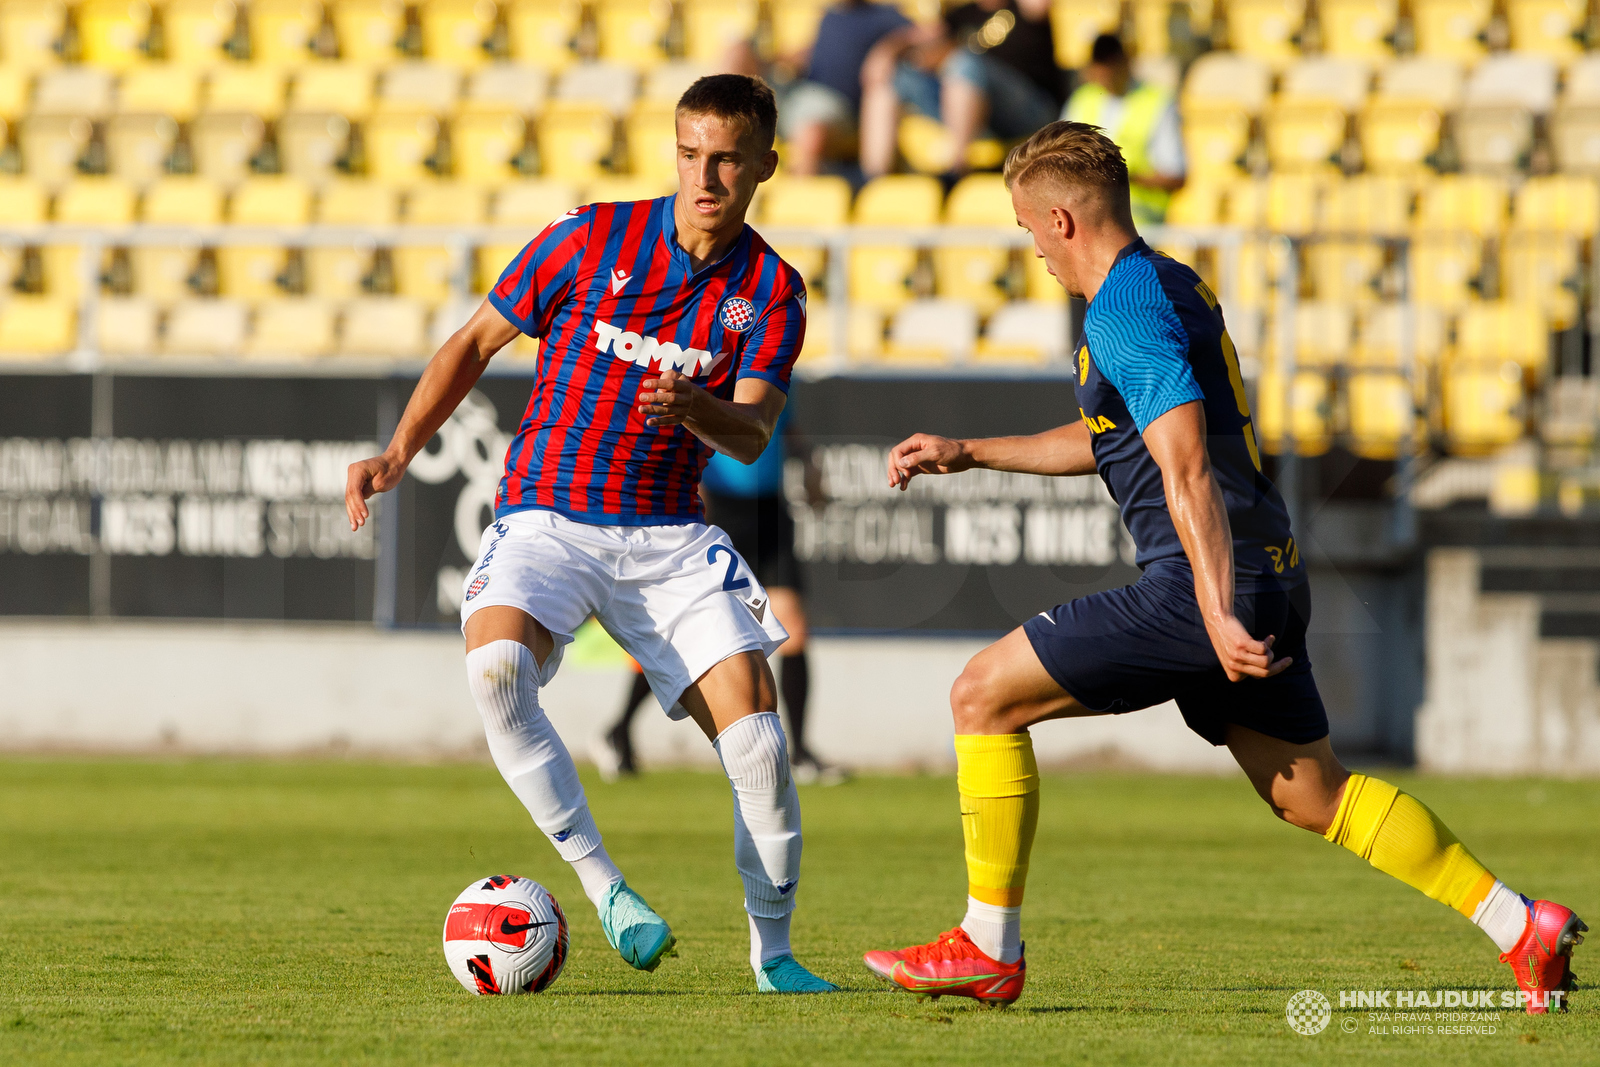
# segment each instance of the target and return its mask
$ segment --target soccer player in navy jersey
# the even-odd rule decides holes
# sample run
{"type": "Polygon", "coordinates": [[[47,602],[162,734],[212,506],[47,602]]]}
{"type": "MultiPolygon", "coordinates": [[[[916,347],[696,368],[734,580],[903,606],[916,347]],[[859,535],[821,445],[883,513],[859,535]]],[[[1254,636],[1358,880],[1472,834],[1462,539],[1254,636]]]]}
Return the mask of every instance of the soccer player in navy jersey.
{"type": "Polygon", "coordinates": [[[528,408],[507,454],[494,517],[464,584],[462,611],[469,684],[497,767],[562,858],[574,867],[612,945],[635,968],[653,971],[676,943],[668,925],[626,882],[602,844],[572,759],[539,705],[539,688],[551,680],[576,629],[591,614],[641,664],[661,704],[673,718],[692,718],[711,741],[733,786],[735,858],[744,886],[757,988],[763,992],[821,993],[836,990],[795,961],[788,942],[801,856],[800,813],[767,657],[788,639],[759,582],[719,529],[704,522],[696,486],[713,450],[750,464],[773,435],[805,328],[804,281],[743,221],[757,185],[774,174],[775,103],[766,84],[737,74],[696,81],[676,105],[679,192],[657,200],[587,205],[551,223],[507,267],[485,302],[429,362],[385,453],[350,466],[346,502],[353,528],[368,519],[367,497],[398,485],[408,464],[471,389],[492,356],[521,332],[542,339],[538,372],[528,408]]]}
{"type": "Polygon", "coordinates": [[[1352,850],[1380,870],[1458,910],[1497,943],[1530,1014],[1562,1009],[1571,981],[1569,956],[1586,925],[1559,903],[1523,898],[1495,878],[1423,803],[1379,779],[1346,771],[1329,746],[1327,719],[1304,646],[1311,605],[1305,571],[1282,499],[1264,474],[1238,361],[1214,294],[1191,269],[1147,247],[1132,222],[1127,168],[1118,148],[1093,125],[1057,121],[1012,150],[1004,169],[1016,216],[1064,289],[1089,301],[1076,355],[1078,420],[1033,436],[958,441],[919,433],[890,450],[888,482],[903,489],[915,476],[983,468],[1048,475],[1099,474],[1118,503],[1143,573],[1137,583],[1045,610],[971,660],[951,692],[969,891],[964,922],[924,946],[865,954],[868,967],[907,990],[1008,1004],[1021,994],[1026,975],[1019,916],[1039,807],[1039,780],[1028,727],[1050,719],[1125,713],[1174,699],[1190,728],[1214,745],[1226,745],[1275,815],[1352,850]]]}

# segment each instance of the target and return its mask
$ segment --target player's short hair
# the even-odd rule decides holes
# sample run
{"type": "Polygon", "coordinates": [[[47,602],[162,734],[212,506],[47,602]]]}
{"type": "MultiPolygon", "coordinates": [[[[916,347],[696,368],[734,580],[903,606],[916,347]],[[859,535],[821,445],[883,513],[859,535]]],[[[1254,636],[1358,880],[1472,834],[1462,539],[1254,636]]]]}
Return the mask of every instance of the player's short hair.
{"type": "Polygon", "coordinates": [[[1081,190],[1102,195],[1113,212],[1129,212],[1129,177],[1126,163],[1119,147],[1096,125],[1062,120],[1046,125],[1009,152],[1004,163],[1003,178],[1008,190],[1046,180],[1065,190],[1081,190]]]}
{"type": "Polygon", "coordinates": [[[1099,34],[1094,40],[1091,47],[1090,62],[1096,64],[1105,64],[1126,60],[1127,56],[1123,44],[1117,34],[1099,34]]]}
{"type": "Polygon", "coordinates": [[[772,90],[762,79],[739,74],[717,74],[699,78],[681,96],[676,106],[677,114],[711,115],[728,121],[742,121],[760,137],[764,150],[770,149],[775,138],[777,118],[776,100],[772,90]]]}

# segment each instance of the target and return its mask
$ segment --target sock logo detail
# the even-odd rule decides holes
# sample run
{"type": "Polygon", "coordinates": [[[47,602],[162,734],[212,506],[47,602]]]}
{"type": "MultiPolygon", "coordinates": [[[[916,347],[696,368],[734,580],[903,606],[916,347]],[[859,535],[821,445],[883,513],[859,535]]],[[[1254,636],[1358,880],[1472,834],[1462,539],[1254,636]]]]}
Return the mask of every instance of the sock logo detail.
{"type": "Polygon", "coordinates": [[[786,895],[794,889],[797,884],[796,880],[791,879],[776,885],[777,889],[781,895],[786,895]]]}
{"type": "Polygon", "coordinates": [[[565,842],[573,832],[570,827],[551,835],[552,839],[558,842],[565,842]]]}

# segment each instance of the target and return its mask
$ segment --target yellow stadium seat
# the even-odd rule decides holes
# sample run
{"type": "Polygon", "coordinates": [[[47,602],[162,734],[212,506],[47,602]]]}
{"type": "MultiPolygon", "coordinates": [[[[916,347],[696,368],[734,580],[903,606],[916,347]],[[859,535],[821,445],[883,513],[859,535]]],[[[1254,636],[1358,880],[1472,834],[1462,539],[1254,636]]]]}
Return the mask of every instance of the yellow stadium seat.
{"type": "Polygon", "coordinates": [[[38,182],[29,178],[13,175],[0,175],[0,225],[11,226],[27,226],[46,222],[48,215],[48,193],[38,182]]]}
{"type": "Polygon", "coordinates": [[[1372,241],[1330,239],[1309,243],[1306,248],[1307,267],[1317,299],[1353,305],[1373,303],[1377,298],[1376,280],[1384,265],[1384,251],[1381,245],[1372,241]]]}
{"type": "Polygon", "coordinates": [[[625,121],[624,126],[631,173],[660,182],[677,182],[677,141],[674,111],[670,105],[640,105],[625,121]]]}
{"type": "Polygon", "coordinates": [[[163,7],[163,42],[168,63],[200,68],[210,68],[230,62],[225,46],[235,33],[237,12],[231,0],[167,0],[163,7]]]}
{"type": "Polygon", "coordinates": [[[1197,106],[1185,110],[1183,132],[1190,178],[1197,181],[1226,179],[1241,174],[1239,162],[1249,144],[1251,124],[1249,114],[1232,107],[1201,108],[1197,106]]]}
{"type": "Polygon", "coordinates": [[[1482,249],[1480,240],[1469,233],[1421,231],[1414,236],[1408,252],[1408,296],[1414,301],[1431,306],[1445,308],[1460,308],[1476,297],[1475,284],[1481,271],[1482,249]]]}
{"type": "Polygon", "coordinates": [[[759,9],[756,0],[684,0],[682,11],[685,56],[691,60],[709,64],[720,64],[730,48],[739,43],[753,39],[757,32],[759,9]]]}
{"type": "Polygon", "coordinates": [[[410,225],[429,226],[481,226],[487,219],[487,193],[480,188],[455,182],[435,182],[419,186],[408,193],[405,208],[405,222],[410,225]]]}
{"type": "Polygon", "coordinates": [[[1368,106],[1358,119],[1358,131],[1364,160],[1368,169],[1375,172],[1408,174],[1424,171],[1430,156],[1438,150],[1442,120],[1440,112],[1430,104],[1379,100],[1368,106]]]}
{"type": "MultiPolygon", "coordinates": [[[[344,245],[313,245],[303,251],[306,293],[331,300],[353,299],[362,295],[374,265],[374,250],[370,239],[344,245]]],[[[338,179],[323,187],[318,198],[317,222],[327,226],[377,227],[393,225],[399,217],[399,195],[396,189],[370,180],[338,179]]]]}
{"type": "Polygon", "coordinates": [[[973,355],[975,359],[987,362],[1034,363],[1065,359],[1069,345],[1067,308],[1062,304],[1027,301],[1016,301],[1000,307],[989,320],[985,333],[973,355]]]}
{"type": "Polygon", "coordinates": [[[1267,103],[1271,77],[1271,69],[1258,58],[1227,52],[1210,52],[1198,57],[1190,68],[1183,85],[1180,102],[1186,117],[1191,110],[1202,109],[1231,108],[1252,115],[1260,113],[1267,103]]]}
{"type": "Polygon", "coordinates": [[[185,356],[230,356],[239,354],[244,349],[248,320],[248,307],[243,301],[231,299],[201,298],[179,301],[168,313],[163,348],[167,353],[185,356]]]}
{"type": "Polygon", "coordinates": [[[1534,381],[1541,379],[1547,370],[1550,356],[1549,322],[1536,304],[1493,301],[1469,304],[1463,310],[1457,322],[1453,363],[1501,367],[1508,362],[1514,363],[1534,381]]]}
{"type": "MultiPolygon", "coordinates": [[[[291,177],[253,177],[240,184],[233,193],[229,205],[229,222],[239,226],[300,226],[310,221],[311,191],[306,184],[291,177]]],[[[281,295],[280,279],[287,266],[287,249],[280,245],[264,246],[225,246],[217,248],[218,291],[222,296],[251,300],[269,299],[281,295]]]]}
{"type": "Polygon", "coordinates": [[[582,22],[582,3],[578,0],[518,0],[507,9],[506,21],[510,54],[516,61],[538,65],[546,70],[560,71],[577,60],[574,45],[582,22]]]}
{"type": "Polygon", "coordinates": [[[559,101],[552,104],[538,121],[537,132],[542,171],[547,176],[581,184],[601,177],[603,163],[611,156],[615,138],[615,122],[609,110],[598,105],[575,104],[559,101]]]}
{"type": "Polygon", "coordinates": [[[351,119],[362,117],[372,110],[374,99],[374,76],[370,68],[355,62],[329,62],[311,65],[301,69],[295,74],[290,97],[290,107],[293,111],[311,113],[332,113],[351,119]]]}
{"type": "Polygon", "coordinates": [[[317,357],[332,354],[336,346],[334,309],[331,304],[315,297],[288,297],[264,301],[256,307],[253,329],[246,346],[246,353],[259,358],[290,357],[317,357]]]}
{"type": "Polygon", "coordinates": [[[632,109],[636,102],[640,72],[627,65],[605,62],[586,62],[569,67],[555,80],[554,97],[564,106],[576,106],[603,107],[614,115],[620,116],[632,109]]]}
{"type": "Polygon", "coordinates": [[[25,113],[28,109],[33,77],[31,72],[18,66],[0,65],[0,120],[14,121],[25,113]]]}
{"type": "Polygon", "coordinates": [[[154,301],[140,296],[118,296],[104,295],[98,302],[94,330],[97,347],[102,354],[116,356],[148,356],[156,352],[159,314],[160,309],[154,301]]]}
{"type": "Polygon", "coordinates": [[[32,116],[77,116],[100,118],[114,111],[115,98],[113,73],[109,69],[80,65],[42,71],[35,79],[31,110],[32,116]]]}
{"type": "Polygon", "coordinates": [[[1506,226],[1509,193],[1504,179],[1486,175],[1442,175],[1423,184],[1418,201],[1416,224],[1420,230],[1464,230],[1481,237],[1500,233],[1506,226]]]}
{"type": "MultiPolygon", "coordinates": [[[[451,296],[453,273],[470,265],[457,263],[457,250],[446,246],[400,246],[391,251],[396,293],[434,307],[442,303],[451,296]]],[[[405,221],[410,225],[429,226],[462,226],[481,225],[487,219],[487,194],[480,188],[453,182],[436,182],[416,187],[407,197],[405,221]]]]}
{"type": "Polygon", "coordinates": [[[210,73],[206,83],[206,108],[209,113],[246,113],[265,119],[274,119],[282,113],[285,101],[285,76],[281,70],[265,65],[239,64],[218,69],[210,73]]]}
{"type": "Polygon", "coordinates": [[[1345,112],[1358,111],[1366,101],[1372,80],[1371,68],[1366,61],[1333,55],[1319,55],[1302,58],[1289,65],[1283,74],[1281,90],[1277,99],[1280,104],[1317,104],[1333,106],[1345,112]]]}
{"type": "Polygon", "coordinates": [[[1398,21],[1399,7],[1397,0],[1319,0],[1318,9],[1323,49],[1329,54],[1378,62],[1386,60],[1393,55],[1392,37],[1398,21]]]}
{"type": "Polygon", "coordinates": [[[1067,300],[1067,292],[1042,259],[1033,254],[1033,249],[1022,252],[1022,295],[1029,300],[1035,300],[1044,304],[1065,304],[1067,300]]]}
{"type": "Polygon", "coordinates": [[[1461,61],[1447,57],[1411,55],[1389,61],[1379,69],[1376,101],[1386,103],[1426,104],[1440,111],[1450,111],[1459,106],[1464,94],[1464,79],[1461,61]]]}
{"type": "Polygon", "coordinates": [[[336,176],[338,162],[348,153],[351,127],[349,121],[339,115],[323,112],[304,112],[285,115],[277,124],[277,141],[283,173],[293,176],[314,186],[322,184],[336,176]]]}
{"type": "Polygon", "coordinates": [[[394,65],[384,70],[379,80],[376,105],[379,112],[445,114],[455,108],[461,89],[461,72],[452,67],[433,61],[414,61],[394,65]]]}
{"type": "MultiPolygon", "coordinates": [[[[897,138],[900,152],[912,170],[919,173],[936,175],[948,172],[954,165],[954,147],[947,129],[941,122],[920,114],[907,114],[899,121],[897,138]]],[[[967,145],[967,166],[974,169],[994,169],[1004,161],[1005,149],[1000,141],[990,138],[977,138],[967,145]]]]}
{"type": "Polygon", "coordinates": [[[809,362],[839,355],[855,360],[872,360],[880,356],[884,342],[884,316],[876,309],[859,303],[839,308],[827,301],[815,300],[808,304],[807,327],[800,358],[809,362]],[[844,352],[836,352],[834,329],[836,313],[846,315],[844,352]]]}
{"type": "Polygon", "coordinates": [[[1225,186],[1213,180],[1199,180],[1192,178],[1172,197],[1168,207],[1167,223],[1176,226],[1210,226],[1219,224],[1222,220],[1223,201],[1225,186]]]}
{"type": "Polygon", "coordinates": [[[789,57],[810,48],[814,42],[821,19],[831,0],[789,0],[785,3],[771,5],[769,10],[772,51],[777,57],[789,57]]]}
{"type": "Polygon", "coordinates": [[[490,63],[491,56],[486,45],[497,19],[498,11],[494,0],[425,0],[418,6],[423,52],[429,59],[463,68],[473,68],[490,63]]]}
{"type": "Polygon", "coordinates": [[[1525,428],[1523,385],[1521,374],[1514,364],[1501,367],[1466,364],[1453,364],[1445,368],[1442,378],[1443,415],[1447,440],[1451,451],[1458,454],[1479,455],[1491,453],[1521,438],[1525,428]]]}
{"type": "MultiPolygon", "coordinates": [[[[151,28],[151,6],[144,3],[131,3],[126,0],[85,0],[77,8],[77,24],[80,53],[83,63],[114,72],[128,70],[147,62],[144,46],[151,28]]],[[[14,53],[8,50],[5,59],[10,62],[14,53]]]]}
{"type": "Polygon", "coordinates": [[[345,307],[342,321],[340,349],[342,353],[399,358],[423,356],[426,340],[427,308],[419,302],[405,297],[389,296],[385,297],[368,297],[352,301],[345,307]]]}
{"type": "Polygon", "coordinates": [[[103,135],[109,173],[141,187],[163,175],[178,136],[178,123],[168,116],[160,114],[120,114],[106,120],[103,135]]]}
{"type": "Polygon", "coordinates": [[[498,62],[476,70],[468,77],[464,97],[460,105],[462,113],[480,111],[496,113],[512,112],[530,117],[541,110],[546,96],[548,80],[544,69],[522,63],[498,62]]]}
{"type": "Polygon", "coordinates": [[[1266,226],[1275,232],[1297,236],[1313,232],[1317,226],[1323,194],[1335,178],[1331,173],[1310,171],[1301,173],[1272,173],[1266,182],[1266,226]]]}
{"type": "MultiPolygon", "coordinates": [[[[151,225],[209,226],[221,223],[223,215],[223,194],[219,187],[203,177],[185,176],[168,176],[152,184],[145,192],[141,207],[141,221],[151,225]]],[[[163,306],[192,296],[195,288],[191,283],[199,265],[200,251],[197,246],[161,246],[139,245],[129,249],[135,293],[163,306]]]]}
{"type": "Polygon", "coordinates": [[[1516,193],[1512,226],[1517,229],[1562,232],[1592,238],[1600,228],[1600,186],[1595,179],[1587,176],[1555,175],[1529,178],[1516,193]]]}
{"type": "Polygon", "coordinates": [[[0,54],[8,68],[31,72],[55,66],[61,62],[56,46],[66,32],[67,6],[57,0],[10,0],[0,7],[0,54]]]}
{"type": "Polygon", "coordinates": [[[1444,354],[1448,341],[1445,312],[1436,307],[1414,303],[1376,305],[1365,310],[1352,363],[1360,367],[1396,370],[1404,370],[1408,363],[1416,369],[1436,365],[1444,354]]]}
{"type": "MultiPolygon", "coordinates": [[[[1008,295],[1004,285],[1011,266],[1010,248],[987,241],[969,246],[938,246],[933,251],[936,293],[941,297],[971,301],[981,315],[989,315],[1006,302],[1008,295]]],[[[946,206],[945,221],[948,226],[992,227],[1009,228],[1015,226],[1015,216],[1009,195],[1000,176],[995,174],[978,174],[963,178],[951,191],[946,206]]]]}
{"type": "Polygon", "coordinates": [[[1409,228],[1413,187],[1408,179],[1387,175],[1357,175],[1330,185],[1325,192],[1322,204],[1322,229],[1327,232],[1392,237],[1403,236],[1409,228]]]}
{"type": "Polygon", "coordinates": [[[596,0],[594,14],[598,38],[598,56],[603,61],[645,68],[664,62],[667,57],[665,45],[672,12],[671,0],[596,0]]]}
{"type": "Polygon", "coordinates": [[[251,44],[251,64],[271,68],[294,68],[310,62],[315,58],[310,47],[322,24],[324,9],[319,0],[251,0],[246,10],[251,44]]]}
{"type": "Polygon", "coordinates": [[[395,225],[399,216],[399,192],[392,187],[376,181],[346,178],[333,181],[323,187],[318,195],[316,221],[324,225],[374,227],[395,225]]]}
{"type": "MultiPolygon", "coordinates": [[[[887,226],[932,226],[939,222],[942,206],[942,190],[936,178],[919,175],[893,175],[875,179],[863,187],[856,201],[852,218],[858,227],[887,226]]],[[[918,257],[917,249],[908,242],[884,245],[852,247],[849,258],[851,299],[892,311],[912,297],[908,285],[918,257]]]]}
{"type": "Polygon", "coordinates": [[[71,351],[76,344],[77,310],[71,301],[47,296],[12,295],[0,302],[0,354],[33,355],[54,355],[71,351]]]}
{"type": "Polygon", "coordinates": [[[525,180],[503,185],[496,190],[492,207],[491,219],[494,225],[528,227],[531,234],[581,203],[576,187],[567,183],[549,180],[525,180]]]}
{"type": "Polygon", "coordinates": [[[940,363],[967,356],[976,347],[978,319],[974,307],[964,300],[933,299],[912,301],[899,307],[890,323],[888,344],[883,354],[885,359],[901,362],[919,362],[940,363]]]}
{"type": "Polygon", "coordinates": [[[200,77],[197,71],[180,66],[165,64],[138,67],[127,72],[121,77],[118,87],[118,111],[124,114],[161,114],[183,122],[190,119],[199,111],[200,91],[200,77]]]}
{"type": "Polygon", "coordinates": [[[1256,309],[1268,307],[1275,298],[1278,278],[1282,268],[1283,253],[1266,240],[1253,239],[1243,241],[1230,254],[1224,250],[1219,256],[1219,275],[1232,271],[1232,278],[1224,282],[1224,291],[1229,301],[1228,312],[1247,308],[1256,309]]]}
{"type": "Polygon", "coordinates": [[[1351,447],[1356,454],[1365,458],[1387,460],[1396,458],[1411,437],[1415,421],[1415,411],[1411,390],[1404,376],[1397,373],[1368,373],[1353,374],[1348,381],[1347,398],[1351,447]]]}
{"type": "Polygon", "coordinates": [[[1264,118],[1264,124],[1269,160],[1274,168],[1289,169],[1326,168],[1333,164],[1345,141],[1346,118],[1342,109],[1332,105],[1310,105],[1282,104],[1272,109],[1264,118]]]}
{"type": "Polygon", "coordinates": [[[450,147],[453,176],[459,180],[495,186],[516,178],[515,162],[526,141],[526,124],[521,115],[508,112],[497,113],[483,111],[461,114],[450,123],[450,147]]]}
{"type": "Polygon", "coordinates": [[[1063,68],[1074,69],[1084,66],[1088,61],[1093,40],[1101,34],[1118,32],[1121,21],[1121,4],[1115,0],[1054,0],[1051,6],[1051,23],[1057,63],[1063,68]]]}
{"type": "Polygon", "coordinates": [[[1507,0],[1506,9],[1511,49],[1518,52],[1541,54],[1566,63],[1584,52],[1581,37],[1587,15],[1588,4],[1582,0],[1507,0]]]}
{"type": "Polygon", "coordinates": [[[1452,59],[1472,64],[1485,54],[1485,47],[1480,36],[1486,28],[1492,11],[1492,0],[1412,0],[1412,10],[1417,52],[1423,55],[1452,59]]]}
{"type": "MultiPolygon", "coordinates": [[[[201,114],[190,126],[189,135],[195,172],[225,186],[231,186],[249,177],[251,159],[262,147],[266,128],[262,119],[253,114],[237,112],[201,114]]],[[[279,129],[279,146],[282,151],[288,141],[284,128],[279,129]]],[[[284,153],[285,165],[288,170],[288,154],[284,153]]]]}
{"type": "Polygon", "coordinates": [[[587,203],[622,203],[653,199],[675,193],[675,183],[638,176],[611,175],[599,178],[585,185],[582,198],[587,203]]]}
{"type": "Polygon", "coordinates": [[[1526,109],[1515,107],[1468,107],[1456,113],[1455,120],[1455,140],[1460,151],[1462,168],[1470,172],[1492,174],[1512,174],[1524,169],[1532,149],[1535,131],[1533,114],[1526,109]]]}
{"type": "Polygon", "coordinates": [[[1274,454],[1292,452],[1305,456],[1322,455],[1331,447],[1333,437],[1332,392],[1328,376],[1316,371],[1297,371],[1291,383],[1277,370],[1266,370],[1258,377],[1255,425],[1260,434],[1263,451],[1274,454]]]}
{"type": "Polygon", "coordinates": [[[1578,239],[1573,234],[1515,230],[1505,238],[1501,255],[1501,292],[1509,302],[1540,307],[1548,319],[1551,330],[1564,330],[1577,323],[1580,276],[1578,239]]]}
{"type": "Polygon", "coordinates": [[[1278,69],[1286,66],[1300,55],[1294,40],[1305,19],[1305,0],[1228,0],[1230,46],[1239,53],[1260,58],[1278,69]]]}
{"type": "Polygon", "coordinates": [[[1550,140],[1558,169],[1566,174],[1600,175],[1600,106],[1564,106],[1550,118],[1550,140]]]}
{"type": "Polygon", "coordinates": [[[54,215],[56,221],[65,224],[92,226],[125,225],[134,221],[137,198],[134,188],[119,179],[104,177],[79,177],[63,187],[56,197],[54,215]]]}
{"type": "Polygon", "coordinates": [[[1132,5],[1133,34],[1131,43],[1139,59],[1168,56],[1171,50],[1170,31],[1169,27],[1172,14],[1172,4],[1164,0],[1133,0],[1132,5]]]}
{"type": "MultiPolygon", "coordinates": [[[[50,296],[73,302],[79,301],[85,291],[83,269],[83,251],[78,245],[52,244],[39,248],[39,254],[42,271],[42,291],[50,296]]],[[[108,249],[97,269],[97,273],[103,273],[110,261],[110,253],[108,249]]]]}
{"type": "Polygon", "coordinates": [[[405,5],[399,0],[340,0],[332,7],[332,19],[341,56],[347,61],[359,64],[384,64],[400,59],[397,46],[405,28],[405,5]]]}
{"type": "MultiPolygon", "coordinates": [[[[763,230],[768,226],[809,230],[833,230],[848,223],[851,203],[851,192],[847,180],[836,176],[779,176],[761,186],[760,218],[763,230]]],[[[795,267],[810,284],[821,278],[825,268],[826,254],[824,248],[814,245],[790,245],[780,241],[774,247],[781,257],[795,267]]]]}
{"type": "Polygon", "coordinates": [[[376,180],[406,187],[429,179],[434,175],[427,164],[436,151],[440,123],[430,114],[384,113],[372,116],[365,122],[363,130],[367,173],[376,180]]]}
{"type": "Polygon", "coordinates": [[[1333,300],[1316,300],[1297,303],[1294,312],[1295,353],[1297,365],[1304,367],[1331,367],[1347,362],[1351,350],[1354,324],[1353,308],[1349,304],[1333,300]]]}

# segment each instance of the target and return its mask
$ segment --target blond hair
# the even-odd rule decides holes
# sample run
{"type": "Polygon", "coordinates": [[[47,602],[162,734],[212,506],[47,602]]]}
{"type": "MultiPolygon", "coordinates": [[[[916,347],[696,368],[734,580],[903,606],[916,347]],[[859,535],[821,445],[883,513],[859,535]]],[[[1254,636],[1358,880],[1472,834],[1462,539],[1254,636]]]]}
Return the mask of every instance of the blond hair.
{"type": "Polygon", "coordinates": [[[1113,214],[1129,214],[1129,179],[1127,165],[1118,146],[1096,125],[1062,120],[1050,123],[1011,150],[1004,163],[1003,178],[1008,191],[1041,181],[1048,181],[1065,190],[1089,192],[1103,197],[1113,214]]]}

